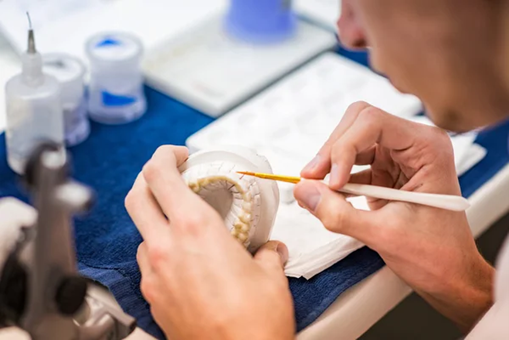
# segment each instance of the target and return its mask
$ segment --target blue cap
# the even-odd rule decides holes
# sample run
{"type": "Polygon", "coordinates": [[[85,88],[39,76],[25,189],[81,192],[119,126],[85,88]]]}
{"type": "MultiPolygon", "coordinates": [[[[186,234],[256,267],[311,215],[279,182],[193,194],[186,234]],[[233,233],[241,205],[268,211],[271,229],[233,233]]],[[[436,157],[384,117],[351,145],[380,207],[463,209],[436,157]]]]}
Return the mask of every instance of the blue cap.
{"type": "Polygon", "coordinates": [[[249,42],[258,43],[273,43],[282,41],[292,36],[295,32],[297,21],[296,17],[291,7],[291,0],[231,0],[231,4],[226,19],[226,30],[232,35],[238,38],[249,42]]]}

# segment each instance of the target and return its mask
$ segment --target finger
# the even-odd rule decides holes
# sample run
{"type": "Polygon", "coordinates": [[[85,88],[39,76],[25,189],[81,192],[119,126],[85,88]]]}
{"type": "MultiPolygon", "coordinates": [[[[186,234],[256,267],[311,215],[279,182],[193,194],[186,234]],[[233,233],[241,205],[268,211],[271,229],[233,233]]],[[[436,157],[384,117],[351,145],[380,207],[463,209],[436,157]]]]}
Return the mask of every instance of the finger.
{"type": "Polygon", "coordinates": [[[377,147],[378,146],[374,145],[372,147],[356,155],[355,164],[356,165],[370,165],[374,163],[376,152],[377,147]]]}
{"type": "Polygon", "coordinates": [[[283,269],[288,259],[289,255],[288,250],[285,244],[278,241],[269,241],[260,248],[255,254],[254,259],[264,268],[269,271],[274,272],[283,273],[283,269]]]}
{"type": "Polygon", "coordinates": [[[369,209],[373,211],[378,210],[386,206],[390,201],[382,199],[368,197],[366,198],[368,205],[369,209]]]}
{"type": "Polygon", "coordinates": [[[349,183],[358,184],[362,184],[371,185],[372,183],[372,171],[371,169],[367,169],[353,174],[351,174],[350,178],[349,183]]]}
{"type": "Polygon", "coordinates": [[[151,275],[153,271],[148,258],[147,251],[147,246],[145,242],[142,242],[138,247],[136,258],[140,269],[141,275],[147,277],[145,276],[151,275]]]}
{"type": "MultiPolygon", "coordinates": [[[[372,184],[372,169],[366,169],[350,175],[349,183],[361,184],[365,184],[369,185],[372,184]]],[[[371,165],[374,161],[375,154],[376,150],[376,145],[374,147],[366,151],[359,154],[356,159],[355,164],[358,165],[371,165]]],[[[343,194],[345,198],[359,196],[357,195],[343,194]]]]}
{"type": "MultiPolygon", "coordinates": [[[[371,185],[371,169],[368,169],[352,174],[350,178],[349,183],[358,184],[362,184],[371,185]]],[[[359,195],[348,194],[346,193],[342,193],[343,197],[348,198],[354,197],[358,197],[359,195]]]]}
{"type": "Polygon", "coordinates": [[[138,246],[137,256],[137,260],[141,275],[140,282],[140,290],[143,296],[148,303],[152,304],[156,298],[155,286],[154,285],[157,281],[156,275],[154,275],[154,271],[149,259],[148,252],[148,248],[147,243],[143,242],[138,246]]]}
{"type": "Polygon", "coordinates": [[[401,151],[410,148],[415,142],[419,133],[417,128],[410,121],[391,115],[373,107],[368,107],[360,113],[355,121],[350,127],[334,144],[331,151],[331,160],[332,164],[329,184],[332,189],[338,189],[348,182],[351,170],[359,154],[372,148],[377,144],[395,151],[401,151]]]}
{"type": "Polygon", "coordinates": [[[365,108],[370,106],[368,103],[360,101],[352,104],[347,109],[343,117],[328,139],[324,144],[317,154],[317,156],[301,171],[301,176],[305,178],[319,179],[323,179],[329,171],[331,166],[330,157],[331,149],[335,141],[343,135],[355,121],[359,113],[365,108]]]}
{"type": "Polygon", "coordinates": [[[139,174],[132,188],[125,199],[125,206],[128,213],[135,224],[141,235],[144,240],[150,243],[163,237],[168,233],[168,223],[153,195],[145,181],[143,175],[139,174]]]}
{"type": "Polygon", "coordinates": [[[318,218],[327,229],[334,232],[344,234],[355,238],[366,244],[370,244],[377,236],[379,228],[373,224],[376,219],[375,212],[357,210],[347,201],[343,195],[334,191],[330,190],[328,186],[319,181],[310,180],[306,180],[296,184],[294,193],[295,197],[300,204],[318,218]]]}
{"type": "Polygon", "coordinates": [[[183,146],[170,145],[166,145],[161,147],[161,151],[168,152],[173,151],[176,161],[176,166],[179,167],[189,158],[189,151],[187,147],[183,146]]]}
{"type": "Polygon", "coordinates": [[[196,211],[201,211],[205,209],[206,203],[190,190],[184,181],[178,168],[184,162],[187,157],[187,151],[180,147],[168,146],[162,146],[156,151],[150,161],[143,167],[143,176],[155,198],[164,213],[171,221],[180,217],[195,215],[196,211]]]}
{"type": "MultiPolygon", "coordinates": [[[[388,187],[392,188],[392,181],[389,176],[379,176],[374,179],[372,169],[367,169],[357,173],[351,174],[350,178],[349,183],[357,184],[374,185],[388,187]]],[[[381,208],[386,205],[389,201],[369,197],[365,197],[371,210],[377,210],[381,208]]],[[[360,196],[341,193],[346,198],[360,196]]]]}

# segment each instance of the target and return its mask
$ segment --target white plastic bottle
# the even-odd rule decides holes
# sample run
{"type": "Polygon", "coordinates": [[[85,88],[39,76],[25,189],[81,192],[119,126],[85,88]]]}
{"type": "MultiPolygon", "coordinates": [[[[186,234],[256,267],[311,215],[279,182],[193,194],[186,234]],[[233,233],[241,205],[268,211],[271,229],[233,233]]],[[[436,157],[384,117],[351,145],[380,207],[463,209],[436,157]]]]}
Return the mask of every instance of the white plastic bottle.
{"type": "Polygon", "coordinates": [[[64,53],[49,53],[43,55],[43,73],[54,76],[59,81],[61,89],[61,99],[64,118],[64,132],[66,147],[74,146],[84,141],[90,135],[90,123],[88,119],[87,106],[84,81],[85,67],[81,61],[75,57],[64,53]]]}
{"type": "Polygon", "coordinates": [[[6,102],[6,135],[7,161],[12,170],[19,174],[23,174],[26,162],[33,150],[42,142],[53,142],[61,146],[62,153],[65,154],[63,112],[60,95],[60,85],[56,78],[44,74],[42,70],[42,56],[36,51],[32,27],[29,29],[28,50],[22,57],[22,72],[9,80],[5,86],[6,102]]]}

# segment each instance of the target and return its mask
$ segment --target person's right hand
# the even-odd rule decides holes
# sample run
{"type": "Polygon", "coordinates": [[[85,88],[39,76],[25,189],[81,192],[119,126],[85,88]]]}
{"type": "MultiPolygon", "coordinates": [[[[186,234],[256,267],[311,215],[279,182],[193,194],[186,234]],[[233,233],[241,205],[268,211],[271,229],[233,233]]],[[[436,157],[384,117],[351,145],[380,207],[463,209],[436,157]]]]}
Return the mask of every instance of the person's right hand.
{"type": "Polygon", "coordinates": [[[357,210],[339,193],[330,189],[339,189],[348,182],[374,185],[418,192],[461,195],[455,168],[452,145],[446,133],[438,128],[415,123],[389,114],[364,102],[358,102],[350,106],[340,123],[314,159],[300,174],[305,179],[295,186],[294,194],[299,204],[320,219],[326,228],[332,231],[354,237],[379,253],[390,268],[431,304],[465,331],[469,330],[492,304],[492,286],[494,271],[478,252],[464,212],[453,212],[425,206],[399,202],[389,202],[381,200],[369,200],[371,211],[357,210]],[[353,164],[372,165],[370,169],[350,175],[353,164]],[[323,179],[330,172],[329,186],[311,179],[323,179]]]}

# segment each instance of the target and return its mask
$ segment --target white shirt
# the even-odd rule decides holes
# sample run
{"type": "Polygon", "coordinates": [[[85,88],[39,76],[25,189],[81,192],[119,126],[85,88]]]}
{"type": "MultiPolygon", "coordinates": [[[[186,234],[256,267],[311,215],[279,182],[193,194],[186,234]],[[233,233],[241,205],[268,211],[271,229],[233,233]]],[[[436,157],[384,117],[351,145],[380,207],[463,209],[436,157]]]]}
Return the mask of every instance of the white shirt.
{"type": "Polygon", "coordinates": [[[495,301],[492,307],[479,322],[465,340],[502,340],[509,339],[509,238],[508,236],[501,251],[496,264],[497,269],[496,276],[496,280],[494,290],[494,295],[495,301]]]}

